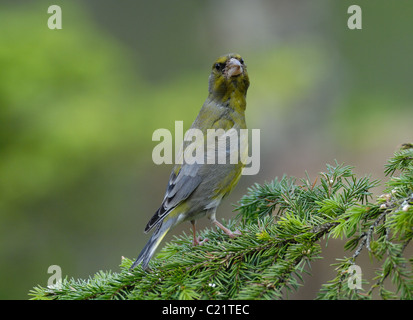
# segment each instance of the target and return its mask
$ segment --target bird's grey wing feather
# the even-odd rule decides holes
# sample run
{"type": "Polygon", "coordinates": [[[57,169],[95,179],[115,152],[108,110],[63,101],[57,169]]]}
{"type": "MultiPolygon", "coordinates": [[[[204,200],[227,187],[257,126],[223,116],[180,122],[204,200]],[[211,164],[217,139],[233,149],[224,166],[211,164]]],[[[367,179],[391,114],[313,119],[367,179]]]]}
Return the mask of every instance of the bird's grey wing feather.
{"type": "Polygon", "coordinates": [[[201,164],[193,163],[195,164],[186,164],[179,165],[173,169],[170,177],[164,199],[160,207],[150,220],[146,226],[145,232],[148,232],[176,207],[183,201],[187,199],[194,191],[198,187],[202,180],[202,178],[199,174],[201,164]],[[180,167],[178,172],[176,173],[178,167],[180,167]]]}

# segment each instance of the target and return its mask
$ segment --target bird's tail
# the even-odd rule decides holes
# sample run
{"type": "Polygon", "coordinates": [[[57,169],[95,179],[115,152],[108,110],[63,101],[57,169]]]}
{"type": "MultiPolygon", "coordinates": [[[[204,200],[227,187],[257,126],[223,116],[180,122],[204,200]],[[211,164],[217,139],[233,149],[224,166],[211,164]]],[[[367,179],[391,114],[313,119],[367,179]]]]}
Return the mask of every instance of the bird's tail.
{"type": "Polygon", "coordinates": [[[160,243],[170,229],[172,225],[173,219],[168,220],[160,223],[160,225],[156,227],[156,229],[152,235],[150,239],[140,253],[138,257],[129,270],[133,269],[141,263],[144,270],[146,269],[151,259],[160,243]]]}

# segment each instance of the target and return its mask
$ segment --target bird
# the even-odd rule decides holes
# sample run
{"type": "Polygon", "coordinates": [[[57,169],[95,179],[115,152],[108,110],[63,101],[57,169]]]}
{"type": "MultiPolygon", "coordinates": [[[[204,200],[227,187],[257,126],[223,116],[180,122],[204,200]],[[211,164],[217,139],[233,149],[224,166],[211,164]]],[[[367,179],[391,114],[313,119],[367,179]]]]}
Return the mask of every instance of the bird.
{"type": "MultiPolygon", "coordinates": [[[[242,161],[229,161],[233,152],[239,152],[238,160],[248,153],[248,145],[243,144],[238,140],[238,150],[225,145],[225,149],[216,142],[219,137],[215,137],[213,143],[208,143],[206,148],[213,149],[210,153],[206,152],[203,161],[191,163],[187,161],[176,161],[169,178],[164,198],[159,208],[148,222],[144,230],[145,234],[154,229],[152,235],[130,268],[130,271],[141,264],[143,270],[148,269],[148,265],[157,248],[169,230],[184,221],[188,221],[192,224],[193,238],[192,245],[202,245],[207,239],[196,238],[196,220],[206,216],[216,227],[220,229],[231,238],[235,238],[241,234],[238,230],[233,232],[216,220],[216,211],[221,202],[232,190],[237,184],[241,176],[244,165],[242,161]],[[219,157],[219,152],[225,153],[225,163],[211,161],[211,154],[215,157],[219,157]]],[[[247,129],[245,118],[246,102],[246,95],[250,84],[246,65],[242,57],[234,52],[220,57],[213,63],[208,82],[208,95],[190,129],[198,129],[206,138],[209,128],[229,132],[232,128],[232,132],[239,133],[241,129],[247,129]]],[[[191,143],[185,140],[182,146],[183,150],[191,143]]]]}

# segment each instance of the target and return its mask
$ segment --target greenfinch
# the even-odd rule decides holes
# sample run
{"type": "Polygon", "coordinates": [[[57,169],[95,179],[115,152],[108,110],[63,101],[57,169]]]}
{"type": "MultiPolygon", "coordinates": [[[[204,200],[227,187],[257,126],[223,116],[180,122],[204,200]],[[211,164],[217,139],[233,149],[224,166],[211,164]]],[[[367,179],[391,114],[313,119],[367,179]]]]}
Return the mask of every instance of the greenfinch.
{"type": "MultiPolygon", "coordinates": [[[[196,237],[195,221],[205,216],[217,227],[221,229],[232,239],[241,233],[237,231],[233,232],[216,220],[216,211],[223,198],[229,194],[239,181],[244,165],[242,161],[229,161],[234,152],[239,152],[238,160],[244,155],[248,153],[248,145],[243,144],[238,141],[238,148],[232,148],[226,145],[224,149],[216,143],[216,137],[213,144],[207,143],[208,152],[204,156],[204,161],[197,161],[193,163],[182,161],[173,167],[162,204],[147,224],[145,230],[145,234],[154,228],[153,234],[131,267],[131,270],[142,263],[142,268],[147,269],[150,260],[154,254],[156,249],[169,230],[183,221],[191,221],[193,233],[193,245],[202,244],[203,241],[196,237]],[[221,161],[211,161],[210,155],[220,157],[219,153],[224,153],[226,158],[225,164],[221,161]]],[[[190,128],[197,129],[206,137],[208,132],[212,129],[228,132],[231,128],[233,132],[239,133],[241,129],[246,129],[245,115],[246,103],[246,96],[249,85],[249,79],[246,66],[240,55],[236,54],[228,54],[218,58],[213,64],[209,79],[209,93],[197,117],[190,128]]],[[[184,151],[189,142],[184,140],[183,147],[184,151]]]]}

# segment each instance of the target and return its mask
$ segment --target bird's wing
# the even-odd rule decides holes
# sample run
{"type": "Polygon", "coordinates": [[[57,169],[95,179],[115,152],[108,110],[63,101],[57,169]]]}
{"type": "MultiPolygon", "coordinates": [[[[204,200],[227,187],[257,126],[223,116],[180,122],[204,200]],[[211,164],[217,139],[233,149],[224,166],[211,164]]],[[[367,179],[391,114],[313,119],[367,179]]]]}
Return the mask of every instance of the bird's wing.
{"type": "Polygon", "coordinates": [[[150,220],[146,226],[145,232],[149,231],[162,220],[175,208],[183,201],[187,199],[199,185],[203,179],[199,174],[199,170],[202,165],[197,163],[191,164],[186,163],[181,165],[176,165],[171,174],[168,184],[164,199],[160,207],[150,220]]]}

